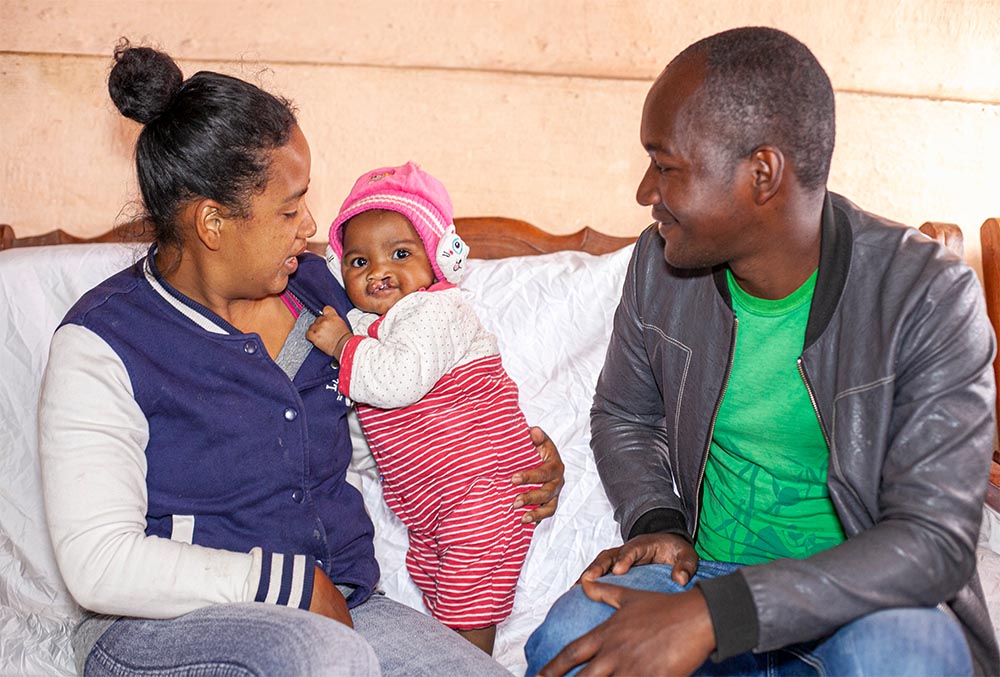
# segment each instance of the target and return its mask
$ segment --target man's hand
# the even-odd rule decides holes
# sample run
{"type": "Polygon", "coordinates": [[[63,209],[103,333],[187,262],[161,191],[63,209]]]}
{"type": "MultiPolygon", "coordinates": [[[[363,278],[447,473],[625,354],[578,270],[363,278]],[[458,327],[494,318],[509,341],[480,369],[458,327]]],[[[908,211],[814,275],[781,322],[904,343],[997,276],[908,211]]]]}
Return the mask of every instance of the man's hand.
{"type": "Polygon", "coordinates": [[[639,591],[619,586],[583,580],[583,589],[588,598],[608,604],[617,610],[607,621],[565,647],[540,673],[546,677],[562,675],[582,663],[589,662],[579,674],[583,676],[620,674],[627,675],[651,674],[688,675],[702,665],[715,647],[716,641],[706,603],[700,590],[696,588],[676,594],[639,591]]]}
{"type": "Polygon", "coordinates": [[[309,611],[335,620],[353,628],[353,622],[350,615],[345,598],[322,570],[316,567],[314,581],[312,598],[310,604],[309,611]]]}
{"type": "Polygon", "coordinates": [[[553,515],[557,509],[559,495],[564,483],[564,466],[555,446],[544,432],[539,427],[531,427],[530,432],[531,439],[543,462],[535,467],[515,473],[512,477],[513,485],[532,484],[540,484],[540,487],[518,495],[513,506],[513,510],[525,505],[537,505],[538,507],[526,513],[522,518],[523,523],[537,522],[553,515]]]}
{"type": "Polygon", "coordinates": [[[664,534],[646,534],[634,537],[621,546],[602,551],[581,575],[580,582],[592,581],[609,573],[620,575],[625,573],[633,566],[651,564],[667,564],[673,566],[672,579],[680,586],[686,585],[696,573],[699,559],[694,548],[685,538],[677,534],[666,533],[664,534]]]}

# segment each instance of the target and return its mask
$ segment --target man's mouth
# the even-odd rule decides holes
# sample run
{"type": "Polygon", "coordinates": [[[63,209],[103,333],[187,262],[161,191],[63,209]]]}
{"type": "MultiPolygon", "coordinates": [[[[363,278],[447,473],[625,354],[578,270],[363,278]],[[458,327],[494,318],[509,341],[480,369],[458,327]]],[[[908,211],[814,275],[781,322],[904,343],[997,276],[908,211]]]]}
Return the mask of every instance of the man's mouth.
{"type": "Polygon", "coordinates": [[[653,208],[652,212],[652,217],[657,223],[664,224],[670,224],[676,221],[669,213],[665,211],[660,211],[653,208]]]}

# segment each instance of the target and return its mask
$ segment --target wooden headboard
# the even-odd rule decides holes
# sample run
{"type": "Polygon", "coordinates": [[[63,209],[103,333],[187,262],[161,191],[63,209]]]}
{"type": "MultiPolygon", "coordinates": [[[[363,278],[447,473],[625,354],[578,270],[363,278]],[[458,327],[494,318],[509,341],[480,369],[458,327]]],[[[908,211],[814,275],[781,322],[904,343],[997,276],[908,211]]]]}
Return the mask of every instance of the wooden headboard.
{"type": "MultiPolygon", "coordinates": [[[[542,254],[565,250],[578,250],[597,255],[617,250],[635,241],[635,237],[610,236],[586,227],[572,234],[555,235],[542,230],[525,221],[503,217],[465,217],[455,219],[456,228],[468,245],[472,258],[487,259],[542,254]]],[[[0,251],[15,247],[101,242],[150,241],[152,232],[145,222],[133,221],[91,238],[80,238],[58,229],[40,235],[18,238],[10,225],[0,224],[0,251]]],[[[920,226],[920,231],[947,246],[960,256],[964,256],[964,242],[961,229],[955,224],[939,222],[926,222],[920,226]]],[[[309,249],[321,255],[325,253],[325,242],[309,242],[309,249]]]]}
{"type": "MultiPolygon", "coordinates": [[[[552,235],[524,221],[502,217],[471,217],[455,219],[457,230],[470,247],[470,253],[473,258],[490,259],[549,253],[564,250],[578,250],[597,255],[617,250],[635,241],[636,237],[618,237],[606,235],[586,227],[572,234],[552,235]]],[[[149,241],[152,231],[142,221],[133,221],[94,238],[79,238],[58,229],[41,235],[18,238],[10,225],[0,224],[0,250],[16,247],[96,242],[149,241]]],[[[955,224],[936,222],[926,222],[919,227],[923,233],[947,246],[960,256],[964,256],[964,243],[961,229],[955,224]]],[[[1000,511],[1000,453],[995,453],[991,471],[991,482],[988,494],[988,503],[1000,511]]],[[[993,291],[994,302],[990,306],[995,325],[1000,323],[996,318],[1000,316],[1000,273],[993,274],[992,266],[987,268],[987,292],[993,291]]],[[[1000,226],[993,220],[994,237],[989,242],[995,251],[1000,251],[1000,226]]],[[[326,243],[317,241],[309,243],[309,249],[321,255],[325,253],[326,243]]],[[[1000,355],[996,361],[1000,373],[1000,355]]],[[[984,240],[984,255],[988,248],[984,240]]]]}
{"type": "MultiPolygon", "coordinates": [[[[990,217],[980,227],[980,238],[982,258],[983,284],[988,315],[995,334],[1000,338],[1000,219],[990,217]]],[[[993,461],[991,467],[990,484],[987,495],[987,503],[1000,512],[1000,447],[1000,435],[994,442],[993,461]]],[[[999,384],[1000,382],[1000,352],[994,359],[994,373],[999,384]]],[[[1000,398],[997,399],[996,412],[998,421],[1000,421],[1000,398]]]]}
{"type": "MultiPolygon", "coordinates": [[[[524,221],[501,217],[469,217],[455,219],[456,229],[469,246],[472,258],[489,259],[542,254],[565,250],[578,250],[597,255],[614,251],[634,242],[636,238],[610,236],[586,227],[574,233],[563,235],[552,235],[524,221]]],[[[92,238],[80,238],[57,229],[41,235],[18,238],[10,225],[0,224],[0,250],[16,247],[101,242],[150,241],[153,232],[143,221],[134,221],[92,238]]],[[[309,242],[310,250],[323,256],[326,246],[325,242],[309,242]]]]}

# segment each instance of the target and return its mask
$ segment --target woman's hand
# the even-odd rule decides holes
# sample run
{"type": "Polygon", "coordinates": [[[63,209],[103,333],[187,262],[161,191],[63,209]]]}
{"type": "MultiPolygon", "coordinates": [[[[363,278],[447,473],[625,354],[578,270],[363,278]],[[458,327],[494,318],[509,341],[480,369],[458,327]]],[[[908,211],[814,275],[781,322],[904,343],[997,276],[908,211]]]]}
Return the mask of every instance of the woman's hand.
{"type": "Polygon", "coordinates": [[[353,622],[350,615],[345,598],[324,572],[316,566],[312,598],[310,604],[309,611],[332,619],[342,623],[349,627],[353,628],[353,622]]]}
{"type": "Polygon", "coordinates": [[[515,473],[512,478],[513,485],[532,484],[540,484],[540,487],[518,495],[512,508],[517,509],[525,505],[538,505],[522,517],[522,523],[537,522],[553,515],[557,509],[559,495],[564,483],[564,466],[555,445],[539,427],[532,427],[530,431],[531,439],[543,462],[535,467],[515,473]]]}

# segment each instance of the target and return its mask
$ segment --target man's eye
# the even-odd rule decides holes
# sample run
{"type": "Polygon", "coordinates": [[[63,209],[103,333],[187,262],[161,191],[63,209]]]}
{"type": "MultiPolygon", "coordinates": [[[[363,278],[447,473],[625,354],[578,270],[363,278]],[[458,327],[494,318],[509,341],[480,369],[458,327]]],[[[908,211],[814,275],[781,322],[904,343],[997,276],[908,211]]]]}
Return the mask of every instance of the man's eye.
{"type": "Polygon", "coordinates": [[[283,216],[288,219],[290,219],[295,218],[298,214],[298,210],[294,210],[296,211],[288,212],[284,213],[283,216]]]}
{"type": "Polygon", "coordinates": [[[400,249],[394,250],[393,255],[393,259],[405,259],[411,255],[408,249],[400,249]]]}
{"type": "Polygon", "coordinates": [[[351,259],[349,263],[350,266],[356,268],[364,267],[367,263],[367,260],[361,257],[356,257],[351,259]]]}
{"type": "Polygon", "coordinates": [[[656,170],[660,174],[665,174],[674,169],[673,167],[665,166],[658,163],[653,159],[651,157],[650,163],[656,170]]]}

